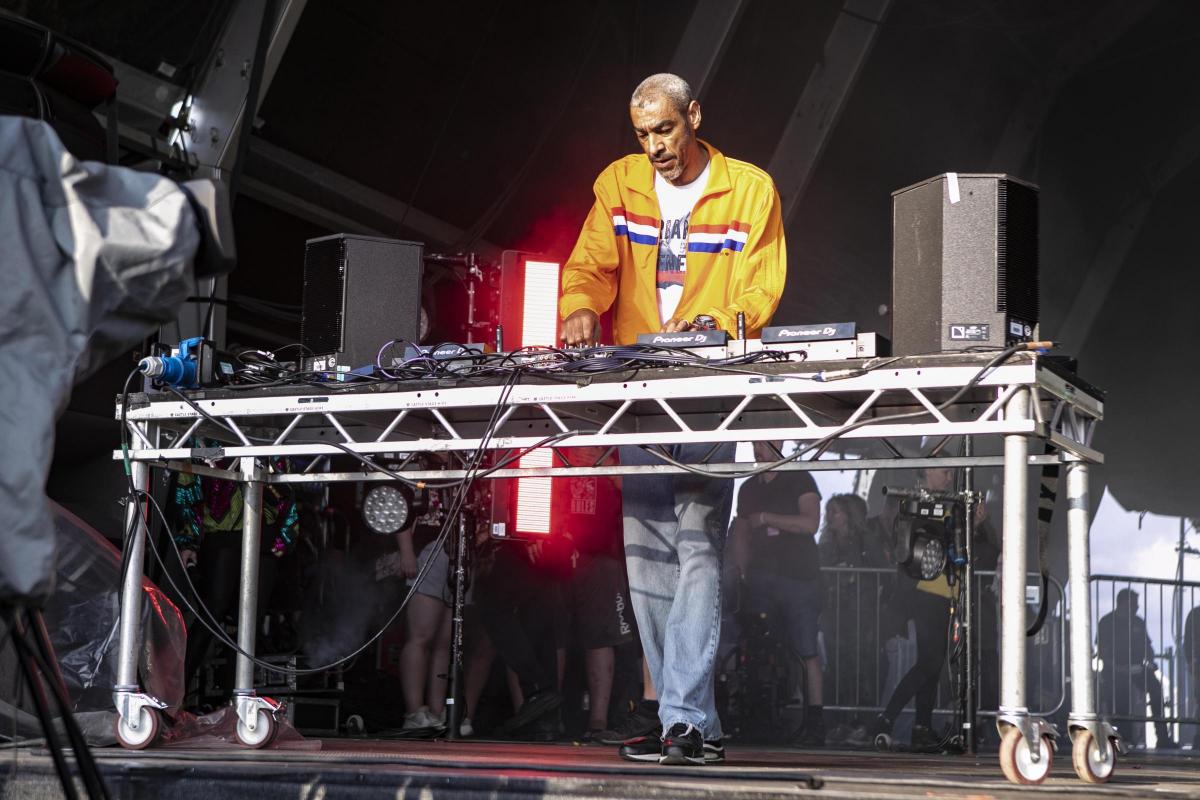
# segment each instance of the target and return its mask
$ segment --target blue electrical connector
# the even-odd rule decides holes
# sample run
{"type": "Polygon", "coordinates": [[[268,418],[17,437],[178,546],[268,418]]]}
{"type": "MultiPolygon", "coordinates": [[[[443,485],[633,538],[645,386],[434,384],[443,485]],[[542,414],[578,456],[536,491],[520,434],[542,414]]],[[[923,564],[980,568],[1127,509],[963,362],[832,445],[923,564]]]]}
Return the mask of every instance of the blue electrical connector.
{"type": "Polygon", "coordinates": [[[146,357],[140,360],[139,368],[143,375],[161,383],[170,385],[180,389],[191,389],[200,388],[199,375],[199,357],[204,341],[204,337],[194,337],[180,341],[178,347],[173,349],[171,355],[146,357]]]}

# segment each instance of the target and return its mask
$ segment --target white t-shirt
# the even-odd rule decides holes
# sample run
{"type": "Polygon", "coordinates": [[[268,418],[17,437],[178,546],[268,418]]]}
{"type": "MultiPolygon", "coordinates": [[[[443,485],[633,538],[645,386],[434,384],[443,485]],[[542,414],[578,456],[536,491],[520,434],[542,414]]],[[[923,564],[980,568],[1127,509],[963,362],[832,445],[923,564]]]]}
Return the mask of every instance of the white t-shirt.
{"type": "Polygon", "coordinates": [[[673,317],[681,297],[685,280],[689,219],[695,204],[705,190],[708,181],[711,159],[694,181],[684,186],[672,185],[656,172],[655,177],[655,190],[660,208],[661,224],[658,249],[656,285],[661,324],[673,317]]]}

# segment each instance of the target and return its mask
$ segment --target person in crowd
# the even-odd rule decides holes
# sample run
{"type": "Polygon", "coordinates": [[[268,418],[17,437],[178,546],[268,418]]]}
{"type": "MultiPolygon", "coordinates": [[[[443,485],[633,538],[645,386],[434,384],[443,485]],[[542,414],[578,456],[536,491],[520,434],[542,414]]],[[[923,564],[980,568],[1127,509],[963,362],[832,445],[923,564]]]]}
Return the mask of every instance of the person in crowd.
{"type": "MultiPolygon", "coordinates": [[[[572,544],[571,571],[566,583],[572,622],[573,644],[583,649],[589,705],[589,717],[584,735],[584,741],[612,740],[614,732],[609,726],[608,714],[614,678],[616,648],[633,639],[633,615],[623,565],[620,558],[621,536],[621,495],[618,480],[612,477],[587,475],[555,480],[552,492],[552,517],[555,536],[561,537],[572,544]]],[[[571,466],[588,466],[616,462],[599,447],[565,448],[561,451],[571,466]]]]}
{"type": "MultiPolygon", "coordinates": [[[[569,346],[594,345],[600,338],[599,316],[612,309],[616,344],[632,344],[641,332],[682,332],[701,325],[736,330],[739,312],[751,339],[769,322],[782,293],[787,266],[779,195],[767,173],[749,164],[728,157],[697,137],[702,113],[689,85],[679,76],[663,73],[650,76],[635,89],[630,102],[630,119],[643,153],[620,158],[604,170],[594,183],[595,200],[574,250],[564,265],[560,305],[563,341],[569,346]]],[[[659,694],[660,740],[646,739],[622,746],[621,756],[640,761],[657,753],[662,764],[697,764],[723,761],[722,731],[715,705],[713,677],[720,630],[721,561],[732,490],[730,480],[684,476],[631,476],[623,482],[624,542],[628,581],[643,650],[652,681],[659,694]]],[[[670,457],[681,461],[732,460],[734,446],[678,445],[668,448],[670,457]]],[[[660,458],[637,447],[621,453],[623,465],[660,464],[660,458]]]]}
{"type": "Polygon", "coordinates": [[[1193,751],[1200,751],[1200,605],[1189,610],[1183,626],[1184,636],[1183,653],[1192,703],[1191,714],[1195,721],[1192,745],[1193,751]]]}
{"type": "MultiPolygon", "coordinates": [[[[945,664],[952,590],[944,574],[933,579],[915,582],[903,575],[899,575],[893,599],[904,603],[907,618],[913,622],[916,633],[916,661],[895,687],[883,711],[872,726],[872,735],[891,734],[895,719],[909,701],[915,698],[915,717],[910,744],[914,751],[933,751],[941,749],[941,737],[933,731],[932,716],[938,684],[945,664]]],[[[921,470],[920,484],[932,492],[947,492],[953,490],[954,470],[940,467],[921,470]]]]}
{"type": "MultiPolygon", "coordinates": [[[[244,497],[241,483],[183,472],[174,473],[174,486],[169,499],[169,511],[179,558],[166,561],[181,592],[192,595],[175,565],[181,564],[191,578],[199,595],[188,598],[195,607],[197,598],[207,610],[209,619],[219,625],[237,618],[243,534],[244,497]]],[[[292,551],[299,534],[299,511],[292,492],[282,484],[266,484],[263,492],[259,571],[258,609],[265,610],[274,590],[280,560],[292,551]]],[[[185,675],[190,678],[200,667],[216,637],[203,622],[195,618],[189,626],[185,662],[185,675]]],[[[276,459],[273,469],[286,472],[290,467],[285,459],[276,459]]]]}
{"type": "MultiPolygon", "coordinates": [[[[827,594],[822,621],[828,652],[824,687],[836,706],[872,706],[876,704],[880,685],[886,677],[886,662],[881,659],[879,601],[883,585],[880,573],[868,571],[887,566],[886,544],[876,531],[867,525],[867,503],[856,494],[838,494],[827,500],[818,547],[822,568],[840,568],[825,571],[827,594]]],[[[852,714],[845,723],[836,727],[829,737],[831,743],[868,744],[867,725],[858,714],[852,714]]]]}
{"type": "Polygon", "coordinates": [[[400,673],[406,711],[403,725],[404,729],[443,728],[446,723],[447,674],[449,669],[451,624],[449,584],[450,559],[445,543],[439,544],[436,540],[445,520],[441,491],[431,490],[429,508],[406,529],[396,534],[400,572],[409,590],[415,589],[405,609],[406,637],[400,653],[400,673]],[[418,584],[416,580],[428,563],[428,568],[418,584]]]}
{"type": "MultiPolygon", "coordinates": [[[[961,588],[961,583],[951,584],[944,573],[931,580],[915,581],[903,574],[897,574],[895,589],[886,602],[903,610],[896,616],[911,621],[916,633],[916,661],[895,687],[885,708],[872,726],[872,734],[890,734],[896,718],[909,700],[915,699],[915,717],[910,744],[915,751],[939,751],[944,738],[933,730],[932,715],[938,687],[946,662],[951,603],[961,588]]],[[[979,632],[981,705],[987,709],[991,697],[998,699],[998,690],[987,688],[997,685],[995,630],[995,601],[990,589],[980,590],[976,619],[979,632]]],[[[985,505],[981,502],[974,506],[975,535],[972,544],[974,570],[996,570],[999,548],[998,536],[989,524],[985,505]]],[[[920,470],[919,485],[933,493],[954,492],[957,470],[945,467],[934,467],[920,470]]],[[[888,513],[894,526],[898,505],[892,505],[888,513]]]]}
{"type": "MultiPolygon", "coordinates": [[[[803,679],[806,714],[796,744],[815,748],[825,744],[822,673],[818,639],[824,595],[816,535],[821,519],[820,491],[808,471],[770,470],[746,480],[738,491],[737,515],[731,527],[731,547],[736,570],[744,585],[744,606],[749,615],[765,619],[768,628],[783,634],[788,650],[803,679]]],[[[780,443],[756,442],[754,446],[755,461],[762,464],[780,460],[780,443]]]]}
{"type": "MultiPolygon", "coordinates": [[[[1163,718],[1163,688],[1157,674],[1154,649],[1144,619],[1138,615],[1139,595],[1129,587],[1117,591],[1114,610],[1100,618],[1097,625],[1097,647],[1102,666],[1100,673],[1100,698],[1102,707],[1112,714],[1140,717],[1144,714],[1148,698],[1159,749],[1175,747],[1163,718]]],[[[1134,724],[1131,728],[1130,742],[1136,744],[1141,742],[1140,725],[1134,724]]]]}
{"type": "Polygon", "coordinates": [[[563,626],[559,616],[564,604],[560,581],[555,576],[571,558],[561,540],[548,535],[544,540],[530,541],[517,540],[493,542],[489,568],[476,572],[473,593],[475,611],[492,646],[503,662],[517,676],[513,694],[518,710],[501,728],[501,734],[528,739],[550,740],[558,737],[561,676],[559,652],[563,626]]]}

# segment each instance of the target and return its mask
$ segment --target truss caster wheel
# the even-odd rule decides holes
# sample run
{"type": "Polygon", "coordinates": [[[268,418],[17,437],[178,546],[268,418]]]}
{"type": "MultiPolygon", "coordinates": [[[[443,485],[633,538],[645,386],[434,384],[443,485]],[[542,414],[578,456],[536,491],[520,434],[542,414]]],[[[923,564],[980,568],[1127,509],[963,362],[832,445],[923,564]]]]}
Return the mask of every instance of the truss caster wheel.
{"type": "Polygon", "coordinates": [[[1052,751],[1050,736],[1042,737],[1040,758],[1038,762],[1033,762],[1030,747],[1018,727],[1011,726],[1004,732],[1000,747],[999,756],[1002,772],[1011,783],[1022,785],[1041,784],[1049,774],[1052,763],[1052,751]]]}
{"type": "Polygon", "coordinates": [[[157,740],[160,730],[160,716],[158,710],[151,706],[139,706],[137,713],[137,728],[132,727],[126,719],[118,714],[115,724],[116,737],[122,746],[128,749],[139,750],[149,747],[157,740]]]}
{"type": "Polygon", "coordinates": [[[1074,739],[1072,747],[1072,764],[1078,777],[1088,783],[1098,784],[1108,782],[1114,770],[1117,756],[1114,744],[1110,742],[1106,752],[1107,758],[1102,760],[1098,743],[1090,731],[1080,730],[1074,739]]]}
{"type": "Polygon", "coordinates": [[[258,749],[265,747],[272,741],[277,731],[277,724],[274,715],[260,707],[256,712],[257,716],[255,728],[252,732],[239,718],[236,729],[237,739],[244,745],[251,748],[258,749]]]}
{"type": "Polygon", "coordinates": [[[881,733],[876,735],[873,742],[875,749],[881,752],[888,752],[892,750],[894,746],[894,742],[891,735],[885,733],[881,733]]]}

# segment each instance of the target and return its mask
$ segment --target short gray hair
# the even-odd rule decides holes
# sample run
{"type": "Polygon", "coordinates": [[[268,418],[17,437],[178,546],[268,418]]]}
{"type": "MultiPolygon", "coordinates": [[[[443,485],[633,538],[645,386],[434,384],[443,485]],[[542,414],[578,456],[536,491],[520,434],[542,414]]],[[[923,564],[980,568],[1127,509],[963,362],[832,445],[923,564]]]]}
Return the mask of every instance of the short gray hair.
{"type": "Polygon", "coordinates": [[[682,115],[686,115],[688,109],[694,98],[690,85],[680,76],[670,73],[656,73],[643,80],[632,93],[630,104],[634,106],[644,107],[647,102],[658,97],[666,97],[682,115]]]}

